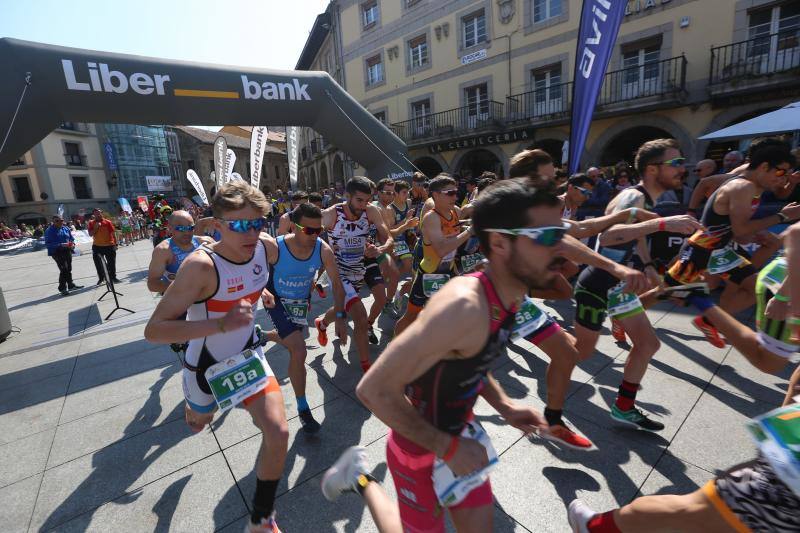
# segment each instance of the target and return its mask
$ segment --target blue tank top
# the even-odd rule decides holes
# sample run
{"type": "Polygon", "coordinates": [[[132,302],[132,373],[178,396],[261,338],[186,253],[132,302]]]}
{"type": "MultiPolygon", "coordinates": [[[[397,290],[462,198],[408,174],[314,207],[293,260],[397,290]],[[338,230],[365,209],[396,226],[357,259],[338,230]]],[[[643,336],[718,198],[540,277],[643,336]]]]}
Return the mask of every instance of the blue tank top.
{"type": "Polygon", "coordinates": [[[278,297],[292,299],[303,299],[309,297],[312,283],[316,273],[322,265],[321,252],[322,242],[318,237],[312,254],[305,260],[297,259],[288,248],[285,241],[285,236],[280,236],[276,239],[279,250],[278,262],[270,266],[271,272],[269,279],[269,290],[278,297]]]}
{"type": "Polygon", "coordinates": [[[173,255],[174,261],[166,266],[165,270],[172,274],[176,274],[180,266],[187,256],[197,249],[201,244],[199,240],[195,237],[192,237],[191,246],[192,244],[192,249],[187,251],[182,249],[176,244],[172,238],[169,239],[169,248],[173,255]]]}

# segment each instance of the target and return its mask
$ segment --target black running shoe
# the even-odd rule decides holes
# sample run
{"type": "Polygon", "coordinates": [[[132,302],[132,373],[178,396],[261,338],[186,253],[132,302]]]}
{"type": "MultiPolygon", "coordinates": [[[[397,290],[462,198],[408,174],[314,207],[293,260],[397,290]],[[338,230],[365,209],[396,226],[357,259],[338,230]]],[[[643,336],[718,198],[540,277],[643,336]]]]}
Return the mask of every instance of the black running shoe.
{"type": "Polygon", "coordinates": [[[635,407],[627,411],[620,410],[616,405],[612,405],[610,417],[618,422],[645,430],[654,432],[663,430],[665,426],[661,423],[647,417],[642,411],[635,407]]]}
{"type": "Polygon", "coordinates": [[[310,434],[314,434],[318,432],[321,426],[314,418],[310,410],[300,410],[298,412],[299,418],[303,427],[304,432],[310,434]]]}
{"type": "Polygon", "coordinates": [[[375,333],[372,325],[370,325],[368,329],[368,338],[370,343],[373,344],[378,344],[379,340],[375,333]]]}

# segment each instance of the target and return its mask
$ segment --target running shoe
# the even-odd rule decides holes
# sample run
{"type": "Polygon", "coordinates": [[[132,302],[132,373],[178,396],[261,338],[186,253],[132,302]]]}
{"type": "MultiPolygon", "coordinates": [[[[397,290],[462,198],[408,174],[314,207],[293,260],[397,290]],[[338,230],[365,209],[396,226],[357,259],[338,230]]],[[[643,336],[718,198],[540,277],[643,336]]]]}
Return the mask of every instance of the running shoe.
{"type": "Polygon", "coordinates": [[[301,424],[305,433],[310,434],[314,434],[318,432],[321,426],[314,418],[310,410],[299,410],[298,413],[301,424]]]}
{"type": "Polygon", "coordinates": [[[68,296],[69,294],[68,290],[66,289],[62,289],[58,292],[63,296],[68,296]]]}
{"type": "Polygon", "coordinates": [[[692,320],[692,324],[705,336],[705,338],[709,343],[718,348],[725,348],[726,343],[717,330],[713,325],[705,321],[701,315],[692,320]]]}
{"type": "Polygon", "coordinates": [[[543,439],[559,444],[574,450],[587,451],[595,449],[594,444],[587,438],[575,432],[562,423],[560,424],[551,425],[548,429],[540,434],[543,439]]]}
{"type": "Polygon", "coordinates": [[[368,330],[368,338],[370,343],[373,344],[378,344],[379,340],[377,336],[374,331],[373,325],[369,325],[368,330]]]}
{"type": "Polygon", "coordinates": [[[616,405],[612,405],[610,414],[611,418],[618,422],[652,432],[663,430],[665,426],[661,423],[647,417],[642,411],[635,407],[627,411],[620,410],[616,405]]]}
{"type": "Polygon", "coordinates": [[[281,533],[281,531],[278,527],[273,513],[269,518],[263,518],[260,524],[255,524],[250,521],[248,523],[245,527],[244,533],[281,533]]]}
{"type": "Polygon", "coordinates": [[[78,290],[83,288],[85,287],[81,285],[71,284],[67,287],[69,291],[78,290]]]}
{"type": "Polygon", "coordinates": [[[327,345],[328,339],[326,331],[326,327],[322,325],[322,320],[323,322],[324,317],[317,317],[314,322],[317,330],[318,330],[318,334],[317,338],[319,345],[323,347],[327,345]]]}
{"type": "Polygon", "coordinates": [[[626,335],[622,325],[620,321],[612,318],[611,321],[612,327],[611,332],[614,339],[618,342],[626,342],[626,335]]]}
{"type": "Polygon", "coordinates": [[[392,302],[387,302],[384,307],[383,311],[394,318],[398,318],[398,316],[396,310],[394,306],[394,300],[390,301],[392,302]]]}
{"type": "Polygon", "coordinates": [[[579,499],[575,499],[568,505],[568,521],[573,533],[589,533],[588,527],[588,523],[597,513],[586,504],[586,503],[579,499]]]}
{"type": "Polygon", "coordinates": [[[708,297],[710,293],[708,284],[704,282],[697,282],[680,285],[665,287],[661,289],[657,297],[659,300],[671,299],[680,300],[683,304],[685,306],[689,305],[688,299],[692,296],[697,296],[708,297]]]}
{"type": "Polygon", "coordinates": [[[357,483],[358,476],[370,472],[366,460],[366,451],[364,447],[358,446],[352,446],[346,450],[328,470],[324,473],[321,483],[321,489],[325,498],[330,501],[334,501],[342,494],[346,492],[355,492],[357,483]]]}

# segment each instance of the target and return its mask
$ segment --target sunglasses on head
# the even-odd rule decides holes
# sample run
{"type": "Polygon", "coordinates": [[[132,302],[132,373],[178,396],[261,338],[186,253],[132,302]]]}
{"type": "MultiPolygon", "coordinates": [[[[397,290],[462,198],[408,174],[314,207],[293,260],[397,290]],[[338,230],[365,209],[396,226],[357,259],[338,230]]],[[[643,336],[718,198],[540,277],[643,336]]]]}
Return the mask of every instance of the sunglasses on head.
{"type": "Polygon", "coordinates": [[[547,247],[552,247],[562,241],[569,227],[567,224],[562,226],[550,226],[534,228],[495,229],[487,229],[483,231],[527,237],[539,245],[547,247]]]}
{"type": "Polygon", "coordinates": [[[660,162],[651,163],[654,165],[667,165],[673,167],[677,167],[684,166],[687,158],[682,157],[678,157],[660,162]]]}
{"type": "Polygon", "coordinates": [[[180,232],[193,232],[195,225],[176,225],[175,227],[174,225],[174,230],[180,232]]]}
{"type": "Polygon", "coordinates": [[[457,189],[446,189],[448,190],[434,191],[449,196],[456,196],[458,192],[457,189]]]}
{"type": "Polygon", "coordinates": [[[323,229],[322,227],[316,228],[309,227],[303,226],[295,222],[295,226],[300,229],[301,232],[307,235],[319,235],[322,233],[323,229]]]}
{"type": "Polygon", "coordinates": [[[265,218],[258,218],[256,219],[239,219],[235,220],[217,219],[225,223],[231,231],[238,233],[246,233],[252,229],[257,231],[261,231],[265,225],[265,218]]]}

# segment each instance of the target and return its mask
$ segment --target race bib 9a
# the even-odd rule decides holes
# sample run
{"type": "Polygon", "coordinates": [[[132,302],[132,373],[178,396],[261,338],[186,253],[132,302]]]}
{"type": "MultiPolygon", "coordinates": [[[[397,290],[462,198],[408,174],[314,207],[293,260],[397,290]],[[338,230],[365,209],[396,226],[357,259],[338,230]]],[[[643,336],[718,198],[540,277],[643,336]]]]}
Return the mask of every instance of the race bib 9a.
{"type": "Polygon", "coordinates": [[[707,268],[707,272],[710,274],[720,274],[732,270],[745,262],[745,259],[740,256],[734,251],[733,247],[730,244],[721,249],[714,250],[711,254],[707,268]]]}

